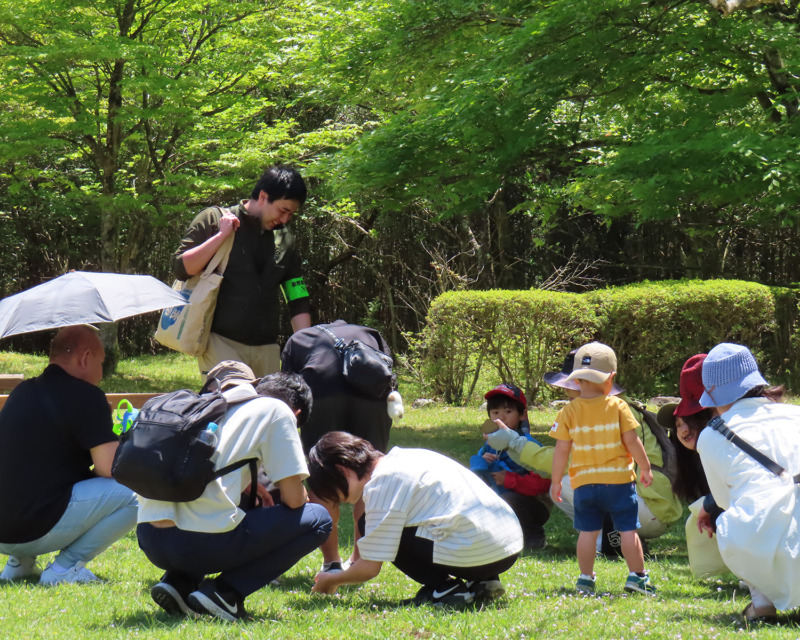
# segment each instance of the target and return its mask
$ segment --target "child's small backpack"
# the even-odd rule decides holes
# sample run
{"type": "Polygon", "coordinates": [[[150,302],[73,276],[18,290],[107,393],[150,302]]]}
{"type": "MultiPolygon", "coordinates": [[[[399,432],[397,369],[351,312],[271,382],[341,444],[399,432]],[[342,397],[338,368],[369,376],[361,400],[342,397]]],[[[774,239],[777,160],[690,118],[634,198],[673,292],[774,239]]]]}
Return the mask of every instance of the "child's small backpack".
{"type": "Polygon", "coordinates": [[[216,471],[213,458],[216,448],[197,437],[212,423],[221,421],[229,405],[218,390],[199,394],[183,389],[149,399],[142,407],[132,426],[122,434],[112,467],[112,477],[144,498],[173,502],[188,502],[200,497],[208,483],[225,474],[249,464],[254,483],[257,478],[257,458],[252,458],[238,461],[216,471]]]}
{"type": "Polygon", "coordinates": [[[647,438],[647,430],[655,438],[660,448],[662,455],[662,465],[652,465],[653,470],[661,471],[672,483],[676,475],[677,470],[675,449],[673,444],[664,428],[657,420],[656,414],[647,410],[644,404],[636,401],[629,401],[629,404],[641,414],[644,422],[643,428],[644,438],[647,438]]]}

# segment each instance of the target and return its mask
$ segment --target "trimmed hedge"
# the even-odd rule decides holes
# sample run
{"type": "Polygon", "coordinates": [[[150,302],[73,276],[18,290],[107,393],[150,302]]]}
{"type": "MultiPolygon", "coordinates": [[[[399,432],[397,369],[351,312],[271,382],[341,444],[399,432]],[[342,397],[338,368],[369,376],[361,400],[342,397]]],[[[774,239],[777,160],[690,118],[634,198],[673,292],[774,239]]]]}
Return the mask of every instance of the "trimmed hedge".
{"type": "Polygon", "coordinates": [[[590,302],[578,294],[537,291],[492,291],[444,293],[432,302],[419,345],[424,353],[422,370],[424,380],[431,384],[433,393],[452,403],[462,403],[473,395],[482,372],[493,372],[494,385],[503,380],[514,381],[524,389],[530,400],[536,396],[542,373],[573,344],[589,339],[596,331],[596,317],[590,302]]]}
{"type": "Polygon", "coordinates": [[[677,395],[680,368],[686,359],[724,341],[746,344],[754,353],[766,377],[772,381],[795,382],[799,341],[797,292],[743,281],[718,280],[650,282],[577,294],[540,291],[447,292],[432,302],[424,329],[416,346],[424,378],[432,393],[453,404],[468,401],[503,380],[521,385],[532,404],[559,395],[542,382],[543,373],[559,369],[566,353],[588,341],[599,340],[612,346],[618,354],[618,381],[635,396],[644,397],[657,394],[677,395]]]}

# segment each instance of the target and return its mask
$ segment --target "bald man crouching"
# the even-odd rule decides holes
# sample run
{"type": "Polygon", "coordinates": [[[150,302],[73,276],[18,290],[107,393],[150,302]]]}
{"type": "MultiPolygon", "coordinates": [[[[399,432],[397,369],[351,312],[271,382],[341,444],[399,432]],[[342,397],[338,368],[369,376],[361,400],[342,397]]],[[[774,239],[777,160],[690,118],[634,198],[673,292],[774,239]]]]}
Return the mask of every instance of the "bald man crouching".
{"type": "Polygon", "coordinates": [[[51,345],[49,364],[40,376],[23,381],[10,395],[0,414],[0,553],[10,555],[0,580],[12,580],[36,576],[39,572],[36,559],[39,554],[58,552],[53,562],[41,573],[39,584],[86,583],[100,580],[84,565],[133,528],[137,515],[137,501],[134,493],[111,478],[111,466],[119,442],[112,428],[111,411],[104,392],[96,385],[101,381],[104,350],[95,328],[84,325],[65,328],[58,332],[51,345]]]}

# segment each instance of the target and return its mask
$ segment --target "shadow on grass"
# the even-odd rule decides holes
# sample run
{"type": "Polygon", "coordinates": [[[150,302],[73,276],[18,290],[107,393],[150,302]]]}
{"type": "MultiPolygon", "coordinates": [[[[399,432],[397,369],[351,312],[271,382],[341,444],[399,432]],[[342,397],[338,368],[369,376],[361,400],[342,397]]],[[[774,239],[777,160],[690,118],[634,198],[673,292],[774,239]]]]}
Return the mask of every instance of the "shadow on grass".
{"type": "MultiPolygon", "coordinates": [[[[487,603],[478,603],[460,608],[425,605],[418,607],[405,603],[402,599],[398,600],[382,598],[351,598],[346,596],[340,598],[320,597],[299,597],[293,601],[273,607],[248,609],[252,619],[235,623],[245,627],[270,621],[278,621],[299,612],[308,613],[324,612],[331,609],[341,608],[342,610],[359,612],[363,615],[373,614],[377,611],[388,612],[410,609],[433,612],[439,615],[455,615],[465,613],[472,613],[486,609],[500,609],[506,606],[503,599],[487,603]]],[[[203,624],[207,623],[225,625],[232,624],[207,615],[197,619],[170,614],[161,610],[155,611],[143,610],[114,618],[113,625],[118,628],[144,630],[158,628],[176,629],[187,624],[203,624]]],[[[106,629],[107,625],[96,625],[94,629],[106,629]]]]}
{"type": "MultiPolygon", "coordinates": [[[[800,629],[800,612],[793,611],[789,613],[779,613],[775,622],[746,622],[742,614],[743,605],[741,610],[717,614],[699,615],[695,613],[677,613],[669,618],[670,622],[683,623],[702,621],[706,626],[720,629],[726,628],[738,631],[746,631],[762,629],[781,628],[800,629]]],[[[749,603],[749,598],[744,601],[749,603]]]]}

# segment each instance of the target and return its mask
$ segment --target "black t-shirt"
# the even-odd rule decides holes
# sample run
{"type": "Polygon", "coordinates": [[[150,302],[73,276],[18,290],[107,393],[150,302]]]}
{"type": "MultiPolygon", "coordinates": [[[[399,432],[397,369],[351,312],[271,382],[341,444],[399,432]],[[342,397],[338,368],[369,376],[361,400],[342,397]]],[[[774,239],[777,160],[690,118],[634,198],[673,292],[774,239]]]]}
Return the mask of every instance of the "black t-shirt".
{"type": "Polygon", "coordinates": [[[341,355],[334,345],[333,338],[317,327],[322,326],[328,329],[346,343],[357,340],[391,357],[391,352],[382,335],[373,328],[347,323],[342,320],[338,320],[333,323],[311,327],[293,333],[282,350],[282,371],[301,374],[312,390],[314,399],[327,395],[331,396],[346,393],[354,393],[342,375],[341,355]]]}
{"type": "MultiPolygon", "coordinates": [[[[342,360],[332,338],[316,326],[297,331],[289,338],[282,352],[282,371],[301,374],[312,391],[313,402],[310,414],[305,424],[301,429],[301,440],[307,453],[322,435],[331,431],[342,430],[367,440],[377,449],[383,452],[387,450],[391,420],[388,415],[386,400],[369,397],[355,391],[342,374],[342,360]]],[[[390,356],[391,352],[382,335],[376,329],[338,321],[324,326],[346,343],[352,340],[358,340],[390,356]]]]}
{"type": "Polygon", "coordinates": [[[24,381],[12,392],[0,413],[0,543],[17,543],[33,541],[48,533],[66,511],[74,483],[94,477],[89,449],[118,439],[112,429],[111,409],[103,391],[94,385],[69,375],[60,366],[50,364],[39,377],[24,381]],[[43,397],[49,397],[53,402],[45,403],[43,397]]]}

